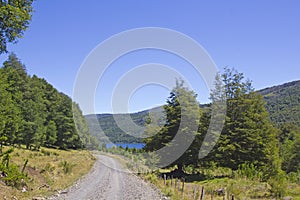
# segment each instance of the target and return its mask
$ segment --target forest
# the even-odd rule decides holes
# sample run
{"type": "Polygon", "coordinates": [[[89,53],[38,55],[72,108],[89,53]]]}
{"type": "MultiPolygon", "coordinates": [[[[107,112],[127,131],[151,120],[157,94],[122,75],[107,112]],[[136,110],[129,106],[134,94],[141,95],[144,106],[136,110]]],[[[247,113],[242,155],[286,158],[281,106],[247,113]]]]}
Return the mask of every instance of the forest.
{"type": "Polygon", "coordinates": [[[24,145],[28,149],[34,149],[38,150],[41,147],[47,147],[63,149],[73,149],[96,148],[97,144],[96,140],[90,136],[89,129],[87,124],[78,105],[72,101],[70,97],[60,92],[56,89],[44,79],[40,78],[35,75],[31,76],[27,74],[25,65],[18,59],[16,55],[12,53],[0,69],[0,145],[1,149],[3,145],[18,146],[24,145]]]}

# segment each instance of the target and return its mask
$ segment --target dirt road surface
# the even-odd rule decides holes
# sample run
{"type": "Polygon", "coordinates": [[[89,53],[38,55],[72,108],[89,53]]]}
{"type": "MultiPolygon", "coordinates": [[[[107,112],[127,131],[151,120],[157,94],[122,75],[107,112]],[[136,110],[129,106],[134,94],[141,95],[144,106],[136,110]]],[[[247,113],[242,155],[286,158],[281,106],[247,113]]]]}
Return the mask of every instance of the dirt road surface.
{"type": "Polygon", "coordinates": [[[133,174],[126,172],[120,163],[114,158],[108,156],[100,155],[94,155],[98,158],[90,173],[71,187],[48,199],[55,200],[137,200],[135,199],[144,200],[156,200],[165,199],[158,189],[157,189],[152,185],[146,182],[140,178],[133,174]]]}

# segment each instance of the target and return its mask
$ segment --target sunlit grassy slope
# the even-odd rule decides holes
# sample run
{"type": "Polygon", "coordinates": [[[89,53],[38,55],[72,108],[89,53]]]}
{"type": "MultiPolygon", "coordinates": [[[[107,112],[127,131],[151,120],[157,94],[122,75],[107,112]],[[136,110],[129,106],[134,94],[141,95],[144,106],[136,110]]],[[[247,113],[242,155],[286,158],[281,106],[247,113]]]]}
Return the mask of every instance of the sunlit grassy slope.
{"type": "MultiPolygon", "coordinates": [[[[95,159],[91,153],[87,151],[71,150],[68,151],[52,149],[42,148],[38,151],[32,151],[24,149],[19,149],[17,147],[11,155],[11,163],[17,164],[21,169],[26,159],[29,160],[24,172],[28,174],[28,179],[25,188],[26,192],[20,191],[24,188],[18,188],[18,189],[7,186],[2,182],[0,180],[0,199],[14,199],[15,197],[18,199],[31,199],[34,197],[48,196],[71,185],[82,176],[89,172],[95,161],[95,159]]],[[[4,150],[9,148],[4,146],[4,150]]]]}

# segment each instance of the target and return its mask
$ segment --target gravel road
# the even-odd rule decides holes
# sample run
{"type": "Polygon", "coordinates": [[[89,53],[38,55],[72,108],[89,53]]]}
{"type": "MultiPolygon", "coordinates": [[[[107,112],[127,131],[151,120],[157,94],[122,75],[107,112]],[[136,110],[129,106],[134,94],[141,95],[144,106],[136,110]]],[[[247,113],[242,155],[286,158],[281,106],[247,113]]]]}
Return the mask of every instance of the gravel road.
{"type": "Polygon", "coordinates": [[[57,200],[101,200],[133,200],[137,199],[144,200],[156,200],[165,199],[158,189],[133,174],[125,172],[120,163],[114,158],[108,156],[100,155],[94,155],[98,158],[90,173],[87,175],[73,186],[64,191],[61,192],[55,196],[48,199],[57,200]]]}

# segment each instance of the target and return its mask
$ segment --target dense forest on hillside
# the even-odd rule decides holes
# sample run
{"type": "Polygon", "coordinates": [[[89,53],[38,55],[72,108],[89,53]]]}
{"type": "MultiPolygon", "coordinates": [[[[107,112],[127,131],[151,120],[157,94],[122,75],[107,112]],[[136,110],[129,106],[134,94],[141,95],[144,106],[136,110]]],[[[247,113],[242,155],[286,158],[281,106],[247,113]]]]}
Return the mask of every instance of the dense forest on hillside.
{"type": "Polygon", "coordinates": [[[38,149],[42,146],[49,147],[53,147],[63,149],[79,149],[87,147],[95,147],[98,143],[90,136],[88,126],[78,105],[72,101],[70,97],[58,91],[44,79],[40,78],[35,75],[31,76],[27,74],[25,65],[22,64],[15,54],[11,54],[0,70],[0,145],[6,145],[17,146],[24,145],[30,149],[38,149]],[[74,114],[76,121],[76,125],[74,121],[72,107],[74,110],[74,114]]]}
{"type": "Polygon", "coordinates": [[[263,95],[266,102],[267,102],[266,107],[270,115],[271,120],[276,124],[291,123],[295,124],[300,126],[300,81],[294,81],[292,82],[286,83],[282,85],[272,87],[260,90],[257,92],[263,95]]]}
{"type": "Polygon", "coordinates": [[[162,107],[158,107],[152,109],[130,114],[97,114],[96,117],[98,121],[93,120],[94,115],[89,115],[85,116],[89,126],[91,133],[91,135],[96,137],[101,143],[102,139],[102,135],[106,135],[110,142],[117,143],[141,143],[143,138],[133,136],[140,134],[135,128],[130,126],[125,120],[129,116],[136,125],[143,127],[145,127],[150,116],[148,115],[151,113],[157,113],[162,111],[162,107]],[[123,128],[125,125],[125,130],[122,130],[115,121],[114,117],[118,119],[123,128]],[[130,132],[132,134],[126,134],[130,132]],[[100,125],[101,131],[99,128],[100,125]]]}

